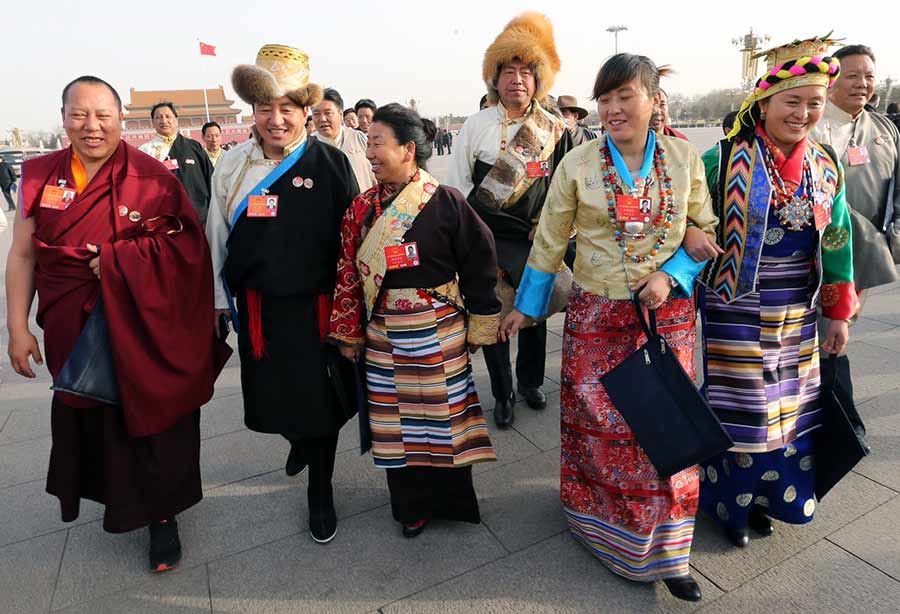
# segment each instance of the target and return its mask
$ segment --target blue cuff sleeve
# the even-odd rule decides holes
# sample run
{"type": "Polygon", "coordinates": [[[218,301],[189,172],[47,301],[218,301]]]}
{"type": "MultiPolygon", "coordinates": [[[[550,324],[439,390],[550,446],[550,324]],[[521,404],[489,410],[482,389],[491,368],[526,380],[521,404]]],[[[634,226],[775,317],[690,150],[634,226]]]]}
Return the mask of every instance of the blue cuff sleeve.
{"type": "Polygon", "coordinates": [[[679,288],[673,289],[673,293],[678,290],[678,297],[691,297],[693,292],[694,283],[697,277],[702,271],[707,261],[697,262],[689,256],[682,246],[680,247],[674,255],[660,267],[660,270],[674,278],[679,288]]]}
{"type": "Polygon", "coordinates": [[[547,312],[553,289],[555,284],[556,274],[538,271],[526,265],[523,276],[516,295],[515,308],[522,313],[533,318],[543,317],[547,312]]]}

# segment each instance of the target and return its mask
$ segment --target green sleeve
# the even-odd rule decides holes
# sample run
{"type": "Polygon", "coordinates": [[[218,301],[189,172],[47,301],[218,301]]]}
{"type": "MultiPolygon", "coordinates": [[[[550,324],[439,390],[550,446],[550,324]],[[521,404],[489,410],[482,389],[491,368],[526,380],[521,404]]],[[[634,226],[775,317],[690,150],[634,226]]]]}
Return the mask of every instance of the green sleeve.
{"type": "Polygon", "coordinates": [[[832,207],[831,222],[825,230],[822,236],[822,253],[823,283],[828,284],[852,282],[854,278],[853,263],[852,232],[851,228],[850,213],[846,200],[845,193],[843,168],[839,164],[839,190],[833,201],[832,207]]]}
{"type": "Polygon", "coordinates": [[[718,142],[715,146],[704,153],[701,158],[704,166],[707,183],[710,194],[715,194],[718,177],[719,168],[720,148],[718,142]]]}

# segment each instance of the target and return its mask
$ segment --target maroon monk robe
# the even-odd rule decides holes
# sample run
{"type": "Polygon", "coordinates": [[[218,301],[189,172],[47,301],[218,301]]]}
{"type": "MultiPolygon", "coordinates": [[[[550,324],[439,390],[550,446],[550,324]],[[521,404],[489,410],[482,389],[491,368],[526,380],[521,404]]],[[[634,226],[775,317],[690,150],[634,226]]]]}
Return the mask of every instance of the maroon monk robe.
{"type": "MultiPolygon", "coordinates": [[[[23,165],[23,215],[35,217],[36,283],[39,300],[37,319],[43,330],[48,368],[55,378],[69,355],[98,297],[102,293],[119,384],[124,418],[128,434],[135,438],[162,433],[210,400],[221,363],[214,364],[213,292],[210,255],[204,232],[184,190],[175,177],[158,162],[123,143],[65,211],[39,207],[43,187],[65,179],[68,186],[74,186],[71,148],[30,160],[23,165]],[[87,263],[96,256],[86,249],[86,243],[101,245],[101,280],[96,279],[87,263]]],[[[60,393],[56,398],[71,407],[92,407],[95,402],[60,393]]]]}
{"type": "Polygon", "coordinates": [[[664,135],[681,139],[687,141],[689,140],[687,136],[681,132],[675,129],[670,126],[665,126],[663,130],[664,135]]]}

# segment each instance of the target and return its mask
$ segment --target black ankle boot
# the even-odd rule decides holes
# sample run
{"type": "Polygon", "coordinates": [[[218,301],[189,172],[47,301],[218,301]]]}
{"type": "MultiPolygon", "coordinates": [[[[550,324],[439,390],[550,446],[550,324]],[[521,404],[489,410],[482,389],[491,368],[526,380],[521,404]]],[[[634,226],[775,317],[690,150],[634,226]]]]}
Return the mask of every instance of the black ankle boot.
{"type": "Polygon", "coordinates": [[[149,555],[150,571],[155,573],[168,571],[176,567],[182,557],[182,550],[179,537],[177,523],[174,517],[158,523],[154,523],[149,526],[150,538],[149,555]]]}
{"type": "Polygon", "coordinates": [[[304,453],[309,464],[308,482],[309,528],[311,536],[317,543],[328,543],[335,537],[337,529],[337,519],[333,499],[332,481],[335,459],[335,453],[338,435],[334,435],[304,441],[304,453]]]}
{"type": "Polygon", "coordinates": [[[754,505],[750,512],[748,520],[749,527],[756,533],[764,537],[771,536],[774,532],[774,527],[771,520],[760,506],[754,505]]]}
{"type": "Polygon", "coordinates": [[[514,407],[517,400],[514,391],[506,400],[497,400],[494,410],[494,420],[496,425],[501,429],[505,429],[511,426],[515,418],[514,407]]]}
{"type": "Polygon", "coordinates": [[[702,596],[700,588],[697,582],[689,575],[664,579],[664,582],[672,595],[682,600],[695,602],[700,600],[702,596]]]}
{"type": "Polygon", "coordinates": [[[733,545],[739,548],[745,548],[749,543],[749,536],[747,528],[738,529],[728,527],[730,528],[726,528],[726,534],[733,545]]]}
{"type": "Polygon", "coordinates": [[[303,471],[307,466],[307,461],[303,453],[300,442],[293,442],[292,440],[290,450],[285,467],[285,472],[288,477],[294,477],[303,471]]]}
{"type": "Polygon", "coordinates": [[[323,544],[332,541],[336,534],[337,528],[337,519],[332,496],[330,493],[326,495],[317,495],[309,494],[308,498],[309,504],[309,528],[312,539],[318,543],[323,544]]]}
{"type": "Polygon", "coordinates": [[[517,387],[519,392],[523,397],[527,405],[531,408],[537,410],[545,409],[547,404],[547,397],[540,387],[527,387],[520,384],[517,387]]]}

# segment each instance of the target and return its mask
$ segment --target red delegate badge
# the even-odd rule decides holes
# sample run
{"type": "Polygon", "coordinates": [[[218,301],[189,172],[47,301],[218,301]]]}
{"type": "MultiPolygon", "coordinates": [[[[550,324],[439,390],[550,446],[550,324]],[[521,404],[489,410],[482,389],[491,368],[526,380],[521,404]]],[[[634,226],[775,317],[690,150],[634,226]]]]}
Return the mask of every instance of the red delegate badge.
{"type": "Polygon", "coordinates": [[[420,265],[418,250],[416,241],[400,245],[388,246],[384,248],[387,268],[388,271],[402,269],[420,265]]]}
{"type": "Polygon", "coordinates": [[[247,217],[256,218],[272,218],[277,217],[278,203],[278,195],[251,195],[248,199],[247,217]]]}
{"type": "Polygon", "coordinates": [[[650,198],[646,197],[637,197],[620,194],[616,196],[616,211],[617,221],[623,223],[632,222],[649,223],[651,214],[652,202],[650,198]]]}
{"type": "Polygon", "coordinates": [[[848,162],[850,166],[858,166],[870,164],[870,159],[868,151],[865,146],[857,146],[855,147],[849,147],[847,151],[848,157],[848,162]]]}
{"type": "Polygon", "coordinates": [[[45,208],[64,211],[72,204],[77,194],[76,189],[50,185],[45,185],[42,194],[39,206],[45,208]]]}
{"type": "Polygon", "coordinates": [[[549,163],[546,161],[531,161],[526,163],[526,173],[528,178],[536,178],[549,177],[551,173],[550,172],[549,163]]]}
{"type": "Polygon", "coordinates": [[[828,226],[831,222],[831,208],[824,193],[820,192],[816,192],[814,196],[813,212],[814,216],[815,227],[817,231],[820,231],[828,226]]]}
{"type": "Polygon", "coordinates": [[[177,170],[179,168],[179,164],[177,159],[167,159],[162,162],[166,168],[171,171],[177,170]]]}

